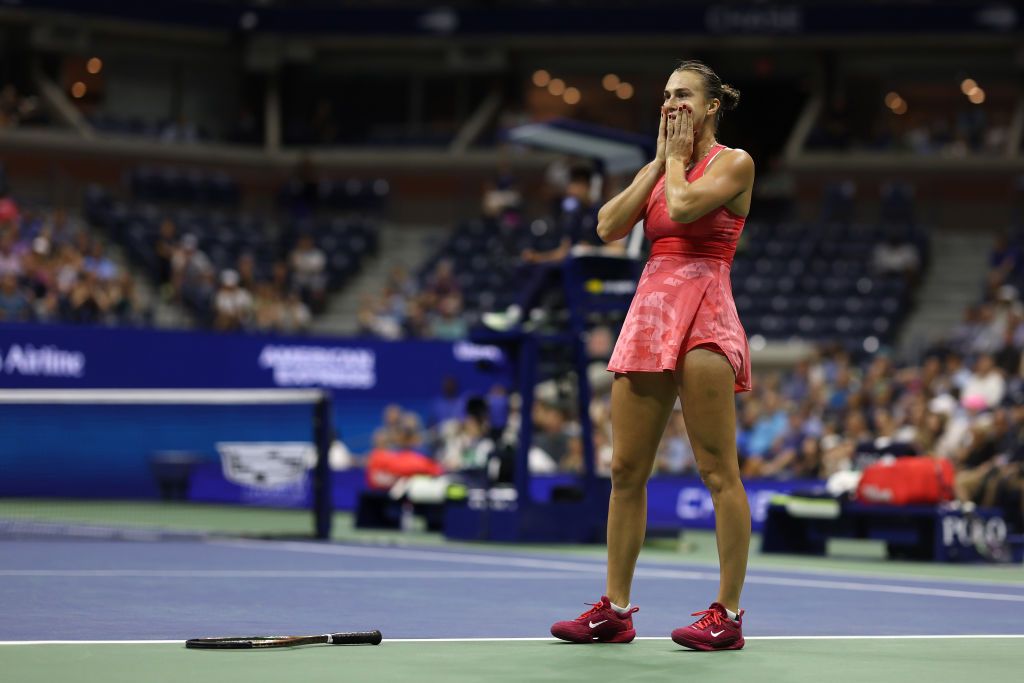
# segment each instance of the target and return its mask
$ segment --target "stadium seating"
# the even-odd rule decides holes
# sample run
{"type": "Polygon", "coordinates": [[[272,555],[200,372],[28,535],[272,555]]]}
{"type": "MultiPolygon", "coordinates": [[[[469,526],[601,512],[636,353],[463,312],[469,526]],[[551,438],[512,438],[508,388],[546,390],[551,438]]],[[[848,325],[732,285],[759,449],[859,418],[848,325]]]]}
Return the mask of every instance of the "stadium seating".
{"type": "MultiPolygon", "coordinates": [[[[768,222],[748,221],[732,269],[733,288],[739,314],[749,335],[759,334],[769,339],[805,338],[813,340],[846,340],[860,344],[871,335],[883,343],[892,340],[911,303],[910,285],[904,275],[876,273],[870,264],[875,245],[892,238],[913,243],[925,261],[927,253],[926,231],[907,223],[864,224],[839,221],[824,223],[796,222],[768,222]]],[[[502,308],[515,300],[515,265],[523,248],[544,251],[556,247],[561,235],[556,221],[541,219],[523,223],[523,227],[503,231],[497,220],[482,218],[463,221],[421,271],[421,278],[427,278],[440,259],[451,259],[464,295],[466,310],[482,311],[502,308]]]]}
{"type": "MultiPolygon", "coordinates": [[[[367,182],[352,180],[335,183],[321,183],[324,210],[300,215],[281,214],[279,221],[238,209],[239,195],[238,185],[225,173],[146,167],[133,170],[125,177],[131,200],[115,199],[106,188],[94,184],[86,190],[85,214],[90,223],[107,231],[111,238],[124,246],[129,256],[144,267],[156,279],[160,270],[156,247],[160,224],[168,217],[175,223],[177,236],[195,235],[200,250],[206,254],[217,271],[235,267],[242,253],[254,256],[257,280],[270,279],[274,263],[285,261],[300,236],[311,235],[327,257],[328,289],[338,289],[358,272],[365,258],[377,252],[378,240],[374,213],[384,205],[388,188],[379,181],[367,182]],[[341,212],[358,208],[368,213],[341,212]]],[[[207,313],[208,302],[188,301],[189,307],[201,316],[207,313]]]]}

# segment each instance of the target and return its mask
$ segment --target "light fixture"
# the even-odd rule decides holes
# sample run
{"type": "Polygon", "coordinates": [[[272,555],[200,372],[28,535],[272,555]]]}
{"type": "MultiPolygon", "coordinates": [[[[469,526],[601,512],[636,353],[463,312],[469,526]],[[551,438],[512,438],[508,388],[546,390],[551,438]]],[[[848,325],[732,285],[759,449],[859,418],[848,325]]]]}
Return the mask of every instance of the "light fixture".
{"type": "Polygon", "coordinates": [[[577,88],[573,87],[568,87],[563,96],[565,102],[570,105],[574,105],[580,102],[581,98],[581,93],[577,88]]]}
{"type": "Polygon", "coordinates": [[[536,87],[545,87],[551,82],[551,76],[548,71],[541,69],[533,72],[532,81],[536,87]]]}
{"type": "Polygon", "coordinates": [[[102,60],[98,57],[93,57],[88,60],[86,67],[88,72],[89,73],[94,75],[99,73],[103,69],[103,64],[102,60]]]}
{"type": "Polygon", "coordinates": [[[633,97],[634,93],[634,88],[629,82],[621,82],[615,90],[616,94],[620,99],[627,100],[633,97]]]}
{"type": "Polygon", "coordinates": [[[71,87],[71,93],[74,98],[79,99],[85,96],[87,88],[84,82],[80,81],[76,81],[71,87]]]}
{"type": "Polygon", "coordinates": [[[621,82],[619,77],[613,73],[609,73],[604,76],[602,80],[602,85],[604,89],[610,92],[614,92],[621,82]]]}
{"type": "Polygon", "coordinates": [[[547,87],[550,94],[554,96],[562,96],[566,91],[566,84],[562,79],[556,78],[551,80],[547,87]]]}

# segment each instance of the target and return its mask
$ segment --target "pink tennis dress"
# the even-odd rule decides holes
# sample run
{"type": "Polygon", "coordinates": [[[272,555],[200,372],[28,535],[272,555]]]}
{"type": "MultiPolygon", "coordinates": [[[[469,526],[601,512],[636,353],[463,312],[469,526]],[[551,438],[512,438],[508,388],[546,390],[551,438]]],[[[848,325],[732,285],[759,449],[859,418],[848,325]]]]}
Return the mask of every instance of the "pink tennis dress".
{"type": "MultiPolygon", "coordinates": [[[[674,371],[680,357],[694,348],[706,348],[724,355],[733,367],[735,375],[734,392],[748,391],[752,388],[749,346],[732,297],[730,274],[732,260],[746,219],[722,206],[690,223],[673,222],[669,217],[665,194],[665,179],[663,175],[655,185],[642,215],[646,237],[652,241],[651,255],[644,269],[607,369],[615,373],[674,371]]],[[[702,176],[705,170],[726,147],[718,144],[687,175],[687,180],[693,182],[702,176]]]]}

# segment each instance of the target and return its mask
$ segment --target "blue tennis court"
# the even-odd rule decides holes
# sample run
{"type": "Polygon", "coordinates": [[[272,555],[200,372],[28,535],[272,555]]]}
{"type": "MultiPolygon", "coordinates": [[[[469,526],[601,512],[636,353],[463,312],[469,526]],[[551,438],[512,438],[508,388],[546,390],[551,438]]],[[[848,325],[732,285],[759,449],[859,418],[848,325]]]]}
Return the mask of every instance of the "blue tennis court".
{"type": "Polygon", "coordinates": [[[155,680],[214,680],[231,673],[258,681],[282,671],[311,680],[327,680],[341,668],[392,681],[413,670],[423,680],[479,680],[477,674],[487,670],[492,680],[562,680],[566,667],[592,673],[609,668],[654,679],[698,667],[711,675],[749,672],[769,665],[793,673],[771,680],[817,680],[806,667],[842,667],[835,680],[850,680],[887,671],[907,671],[906,679],[939,680],[952,669],[944,657],[966,662],[983,651],[985,673],[1018,670],[1022,656],[1024,583],[1018,569],[966,570],[851,560],[845,571],[842,560],[753,559],[745,593],[747,648],[740,652],[671,658],[684,652],[666,635],[709,601],[717,586],[717,570],[703,557],[656,550],[640,561],[633,601],[642,608],[636,620],[640,640],[631,646],[568,647],[548,636],[550,622],[573,615],[603,591],[604,568],[599,549],[555,548],[527,551],[491,546],[236,540],[136,542],[100,540],[22,540],[0,542],[0,599],[6,616],[0,623],[0,663],[20,680],[43,680],[75,666],[81,680],[121,680],[117,671],[126,662],[167,661],[155,680]],[[273,653],[212,653],[185,650],[182,640],[193,636],[268,633],[311,633],[377,628],[385,633],[382,647],[316,647],[273,653]],[[417,670],[417,661],[432,662],[427,669],[417,670]]]}

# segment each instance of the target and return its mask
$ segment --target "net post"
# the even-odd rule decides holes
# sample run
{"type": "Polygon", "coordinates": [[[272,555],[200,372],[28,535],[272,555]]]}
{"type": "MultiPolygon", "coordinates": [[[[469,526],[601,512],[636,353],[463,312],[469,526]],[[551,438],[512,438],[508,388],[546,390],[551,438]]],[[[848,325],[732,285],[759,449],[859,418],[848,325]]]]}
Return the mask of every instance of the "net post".
{"type": "Polygon", "coordinates": [[[316,460],[312,475],[312,499],[314,511],[314,534],[317,539],[325,540],[330,539],[333,513],[329,454],[333,438],[331,414],[331,393],[325,389],[316,404],[314,412],[314,429],[313,440],[316,452],[316,460]]]}

